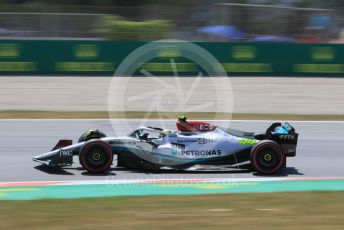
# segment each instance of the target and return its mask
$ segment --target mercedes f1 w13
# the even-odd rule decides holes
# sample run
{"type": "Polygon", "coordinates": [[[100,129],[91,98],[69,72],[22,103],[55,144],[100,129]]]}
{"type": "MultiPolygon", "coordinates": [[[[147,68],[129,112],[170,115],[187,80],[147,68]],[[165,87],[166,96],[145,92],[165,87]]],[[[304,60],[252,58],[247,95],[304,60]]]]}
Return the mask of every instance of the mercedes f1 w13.
{"type": "Polygon", "coordinates": [[[250,170],[265,174],[272,174],[286,166],[286,157],[295,157],[298,135],[289,123],[274,123],[263,133],[258,134],[223,128],[201,121],[187,121],[186,117],[180,116],[177,122],[177,132],[154,127],[141,127],[134,130],[124,137],[106,137],[105,134],[96,129],[92,129],[82,135],[77,144],[72,144],[72,140],[60,140],[50,152],[33,158],[33,160],[50,167],[65,167],[73,164],[73,156],[78,156],[80,163],[84,169],[91,173],[102,173],[109,170],[113,162],[113,155],[117,155],[117,167],[145,170],[190,170],[215,171],[250,170]]]}

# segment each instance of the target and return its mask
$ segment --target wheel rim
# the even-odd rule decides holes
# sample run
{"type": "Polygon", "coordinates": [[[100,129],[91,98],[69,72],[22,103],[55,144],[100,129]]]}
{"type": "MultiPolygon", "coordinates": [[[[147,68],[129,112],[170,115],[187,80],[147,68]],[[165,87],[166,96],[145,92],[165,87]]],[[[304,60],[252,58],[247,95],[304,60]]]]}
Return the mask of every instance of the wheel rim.
{"type": "Polygon", "coordinates": [[[94,153],[92,157],[94,159],[92,160],[98,161],[102,158],[101,157],[100,153],[94,153]]]}
{"type": "Polygon", "coordinates": [[[107,161],[108,156],[107,152],[101,147],[99,146],[95,146],[91,148],[90,149],[87,154],[87,160],[91,165],[95,166],[99,166],[104,165],[107,161]]]}
{"type": "Polygon", "coordinates": [[[266,153],[268,154],[265,154],[263,158],[265,160],[263,161],[270,162],[272,159],[272,155],[270,153],[266,153]]]}
{"type": "Polygon", "coordinates": [[[257,158],[258,156],[258,162],[260,166],[264,169],[272,169],[276,167],[279,164],[280,158],[281,157],[275,149],[271,148],[266,148],[259,152],[257,158]]]}

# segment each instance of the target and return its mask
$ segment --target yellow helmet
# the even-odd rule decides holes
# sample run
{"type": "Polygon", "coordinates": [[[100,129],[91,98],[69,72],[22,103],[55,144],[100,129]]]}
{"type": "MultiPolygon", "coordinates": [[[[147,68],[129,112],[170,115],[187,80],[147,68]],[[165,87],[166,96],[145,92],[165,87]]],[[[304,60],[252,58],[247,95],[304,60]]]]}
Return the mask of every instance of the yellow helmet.
{"type": "Polygon", "coordinates": [[[180,121],[186,122],[187,118],[187,116],[185,115],[179,115],[178,118],[179,122],[180,121]]]}

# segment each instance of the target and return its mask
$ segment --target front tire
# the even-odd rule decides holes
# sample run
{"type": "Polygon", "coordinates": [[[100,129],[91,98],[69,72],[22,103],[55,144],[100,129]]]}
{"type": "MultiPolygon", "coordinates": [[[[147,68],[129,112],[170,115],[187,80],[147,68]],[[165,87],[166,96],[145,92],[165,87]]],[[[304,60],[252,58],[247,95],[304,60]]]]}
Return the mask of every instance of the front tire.
{"type": "Polygon", "coordinates": [[[285,161],[285,156],[280,147],[276,142],[269,140],[265,140],[260,142],[252,148],[250,156],[251,164],[254,170],[260,173],[265,174],[271,174],[275,173],[282,168],[285,161]]]}
{"type": "Polygon", "coordinates": [[[84,146],[82,148],[79,153],[79,161],[83,168],[85,168],[88,172],[97,174],[99,173],[103,173],[109,170],[110,167],[113,161],[113,154],[111,149],[109,145],[103,141],[99,140],[91,140],[87,142],[86,142],[84,146]]]}

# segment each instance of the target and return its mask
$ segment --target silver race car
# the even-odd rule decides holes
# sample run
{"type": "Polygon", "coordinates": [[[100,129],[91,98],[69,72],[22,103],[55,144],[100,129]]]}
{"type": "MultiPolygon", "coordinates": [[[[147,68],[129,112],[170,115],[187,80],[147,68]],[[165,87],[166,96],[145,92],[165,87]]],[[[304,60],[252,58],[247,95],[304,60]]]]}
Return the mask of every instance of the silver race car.
{"type": "Polygon", "coordinates": [[[188,121],[185,116],[179,116],[177,123],[177,131],[168,130],[155,127],[141,127],[134,130],[126,136],[120,137],[108,137],[98,129],[91,129],[80,137],[78,143],[72,145],[72,140],[60,140],[54,148],[49,152],[33,158],[33,160],[47,166],[57,168],[73,165],[73,156],[78,156],[80,163],[84,169],[91,173],[103,173],[109,170],[113,162],[113,156],[117,154],[117,167],[122,167],[143,170],[181,170],[214,171],[252,170],[264,174],[272,174],[286,166],[286,157],[295,157],[298,135],[289,123],[274,123],[263,133],[258,134],[223,128],[201,121],[188,121]]]}

